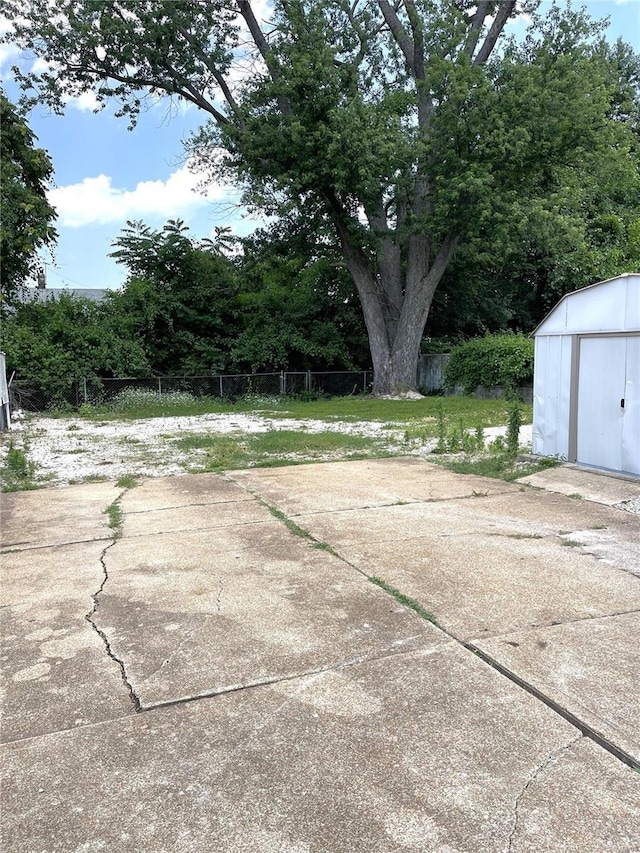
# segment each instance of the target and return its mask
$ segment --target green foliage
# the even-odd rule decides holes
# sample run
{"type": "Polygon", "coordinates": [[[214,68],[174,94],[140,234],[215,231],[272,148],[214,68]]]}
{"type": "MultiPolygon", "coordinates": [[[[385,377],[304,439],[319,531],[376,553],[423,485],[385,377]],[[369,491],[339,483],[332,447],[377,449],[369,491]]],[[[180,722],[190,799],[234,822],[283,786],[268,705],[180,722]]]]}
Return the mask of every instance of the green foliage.
{"type": "Polygon", "coordinates": [[[243,255],[240,263],[241,283],[237,299],[239,324],[238,333],[231,350],[231,370],[239,372],[269,372],[282,369],[349,370],[368,364],[370,359],[362,313],[351,281],[331,245],[309,233],[305,222],[288,216],[266,231],[258,230],[253,236],[242,241],[243,255]]]}
{"type": "MultiPolygon", "coordinates": [[[[231,179],[250,209],[307,221],[309,233],[318,233],[338,247],[362,302],[379,393],[414,386],[420,340],[436,288],[453,255],[471,250],[477,262],[467,282],[457,280],[435,309],[454,314],[468,333],[500,328],[529,328],[544,304],[587,277],[618,269],[635,258],[638,228],[632,193],[637,175],[637,79],[634,51],[609,49],[602,39],[602,28],[568,5],[531,15],[526,37],[497,44],[510,17],[535,10],[535,4],[450,2],[349,4],[338,0],[272,4],[263,31],[250,2],[231,5],[218,0],[207,2],[61,0],[52,18],[50,0],[0,0],[0,10],[14,25],[12,41],[46,60],[46,70],[21,76],[26,88],[60,113],[67,98],[92,90],[102,106],[115,100],[133,125],[149,93],[180,98],[200,108],[210,121],[188,142],[188,155],[214,180],[231,179]],[[516,294],[524,322],[513,318],[508,294],[516,294]],[[507,255],[518,260],[517,267],[504,261],[507,255]],[[251,73],[238,75],[244,61],[251,73]],[[487,306],[475,319],[476,305],[487,306]],[[469,317],[464,301],[475,309],[469,317]]],[[[271,338],[258,335],[265,300],[250,288],[246,305],[255,320],[233,354],[237,361],[253,364],[282,363],[287,340],[298,358],[344,358],[341,341],[321,322],[292,337],[296,316],[311,319],[293,297],[289,328],[284,320],[271,338]]],[[[184,364],[214,364],[228,352],[228,337],[205,335],[162,298],[147,318],[162,360],[159,332],[181,320],[173,344],[180,345],[184,364]]],[[[140,269],[135,276],[144,281],[157,275],[140,269]]],[[[178,234],[170,251],[181,249],[178,234]]]]}
{"type": "Polygon", "coordinates": [[[462,386],[466,393],[472,393],[478,386],[486,388],[494,386],[502,386],[507,389],[513,389],[533,378],[533,366],[534,344],[532,339],[519,335],[488,335],[467,342],[454,349],[445,369],[445,381],[449,387],[462,386]]]}
{"type": "Polygon", "coordinates": [[[29,128],[24,118],[0,90],[0,159],[2,166],[0,173],[0,290],[3,299],[12,299],[17,289],[35,270],[37,263],[37,250],[44,246],[50,247],[55,243],[57,235],[52,223],[57,216],[46,196],[46,189],[53,172],[52,163],[47,153],[42,149],[34,147],[36,137],[29,128]]]}
{"type": "Polygon", "coordinates": [[[70,379],[118,376],[149,372],[149,362],[131,327],[131,317],[117,311],[111,301],[98,303],[64,294],[43,303],[32,301],[23,304],[19,303],[3,317],[3,346],[7,359],[7,368],[10,373],[15,370],[18,378],[27,378],[50,397],[64,403],[70,388],[70,379]]]}
{"type": "Polygon", "coordinates": [[[131,331],[143,348],[151,368],[157,372],[167,374],[191,373],[195,374],[224,372],[228,365],[231,343],[238,331],[235,315],[238,283],[235,266],[211,241],[198,242],[192,239],[181,220],[171,220],[158,232],[139,222],[130,222],[115,241],[112,256],[129,270],[130,276],[124,291],[113,296],[112,301],[118,314],[128,317],[131,331]]]}

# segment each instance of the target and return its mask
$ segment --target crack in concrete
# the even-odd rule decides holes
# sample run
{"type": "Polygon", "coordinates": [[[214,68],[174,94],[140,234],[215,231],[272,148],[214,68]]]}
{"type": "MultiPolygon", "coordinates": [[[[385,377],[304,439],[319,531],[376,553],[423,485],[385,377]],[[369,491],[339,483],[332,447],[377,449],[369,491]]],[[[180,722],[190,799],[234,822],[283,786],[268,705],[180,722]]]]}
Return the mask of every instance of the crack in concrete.
{"type": "Polygon", "coordinates": [[[547,755],[545,759],[533,770],[522,789],[515,799],[513,809],[513,823],[507,844],[506,853],[512,853],[514,843],[518,827],[520,816],[520,808],[522,801],[526,796],[531,786],[536,782],[540,775],[566,751],[570,749],[585,736],[581,733],[574,737],[567,743],[555,749],[547,755]]]}
{"type": "Polygon", "coordinates": [[[93,602],[92,610],[85,615],[85,619],[102,640],[108,657],[118,665],[123,683],[127,689],[134,711],[137,713],[141,711],[141,703],[132,686],[129,680],[123,660],[116,655],[105,632],[99,628],[94,618],[99,605],[98,598],[102,592],[109,578],[108,572],[106,567],[105,558],[107,551],[117,543],[115,538],[111,543],[104,548],[100,556],[100,561],[102,569],[103,575],[102,581],[97,591],[91,595],[93,602]]]}
{"type": "Polygon", "coordinates": [[[221,576],[218,579],[218,590],[216,600],[216,609],[217,613],[221,613],[222,610],[221,599],[224,588],[223,580],[221,576]]]}
{"type": "Polygon", "coordinates": [[[151,513],[164,512],[195,507],[215,507],[221,505],[225,505],[239,503],[245,503],[249,502],[249,498],[238,498],[225,500],[179,504],[170,506],[158,507],[140,510],[129,510],[127,515],[139,515],[151,513]]]}
{"type": "MultiPolygon", "coordinates": [[[[431,648],[399,650],[396,643],[370,655],[362,655],[349,659],[328,664],[324,666],[285,675],[272,676],[244,683],[232,685],[218,689],[185,696],[174,699],[163,700],[150,704],[142,706],[140,710],[145,713],[157,709],[178,706],[198,701],[240,692],[260,687],[300,680],[321,675],[328,672],[338,672],[344,669],[366,663],[379,661],[388,658],[420,653],[425,656],[434,654],[440,651],[444,646],[439,646],[431,648]]],[[[409,642],[416,637],[407,637],[402,643],[409,642]]]]}
{"type": "MultiPolygon", "coordinates": [[[[183,647],[199,633],[205,629],[212,614],[204,614],[205,622],[189,632],[180,642],[176,648],[172,651],[168,657],[163,660],[159,667],[158,667],[150,673],[140,682],[140,686],[149,682],[155,675],[166,667],[175,656],[179,654],[183,647]]],[[[145,706],[141,704],[140,710],[148,710],[151,706],[145,706]]]]}
{"type": "MultiPolygon", "coordinates": [[[[97,591],[91,595],[93,605],[90,611],[84,617],[101,639],[108,657],[118,665],[123,683],[128,692],[134,712],[139,713],[142,709],[140,701],[129,679],[124,662],[114,651],[107,635],[97,624],[95,616],[99,606],[99,597],[103,591],[109,579],[106,563],[106,555],[109,549],[115,545],[120,535],[121,522],[119,523],[111,541],[103,550],[99,558],[103,577],[100,585],[97,591]]],[[[126,490],[116,498],[112,505],[118,504],[126,490]]]]}

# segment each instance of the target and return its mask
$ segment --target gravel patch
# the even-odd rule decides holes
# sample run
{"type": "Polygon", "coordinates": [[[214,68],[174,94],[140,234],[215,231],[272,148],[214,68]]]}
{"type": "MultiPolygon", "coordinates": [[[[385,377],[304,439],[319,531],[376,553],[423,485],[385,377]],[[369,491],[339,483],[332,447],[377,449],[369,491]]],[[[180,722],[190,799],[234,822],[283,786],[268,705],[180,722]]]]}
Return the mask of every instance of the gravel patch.
{"type": "MultiPolygon", "coordinates": [[[[405,455],[427,456],[436,447],[437,440],[405,442],[405,424],[397,424],[397,429],[380,422],[350,422],[270,417],[266,415],[229,413],[114,421],[91,421],[75,418],[22,417],[15,412],[10,437],[16,446],[26,449],[29,460],[36,464],[36,477],[53,485],[69,484],[96,478],[114,480],[125,474],[144,477],[168,476],[195,469],[205,456],[205,452],[196,450],[183,451],[177,444],[178,439],[194,434],[242,436],[279,430],[297,430],[307,433],[331,432],[375,438],[389,452],[405,455]]],[[[485,429],[487,443],[506,433],[507,427],[485,429]]],[[[520,442],[524,447],[531,443],[531,425],[521,427],[520,442]]],[[[0,448],[0,460],[5,456],[9,440],[5,437],[0,448]]]]}
{"type": "Polygon", "coordinates": [[[626,500],[622,501],[614,505],[616,509],[617,508],[631,513],[640,515],[640,496],[626,500]]]}

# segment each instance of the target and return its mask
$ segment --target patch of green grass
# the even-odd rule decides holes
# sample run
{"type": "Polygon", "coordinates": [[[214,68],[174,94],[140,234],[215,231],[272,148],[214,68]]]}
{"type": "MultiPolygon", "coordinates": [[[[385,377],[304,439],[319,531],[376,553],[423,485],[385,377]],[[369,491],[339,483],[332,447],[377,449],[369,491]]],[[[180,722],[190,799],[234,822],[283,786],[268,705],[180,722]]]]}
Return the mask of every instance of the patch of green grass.
{"type": "Polygon", "coordinates": [[[116,486],[119,488],[129,489],[133,488],[137,486],[139,481],[135,475],[128,474],[124,474],[119,477],[116,481],[116,486]]]}
{"type": "Polygon", "coordinates": [[[2,492],[8,493],[12,492],[38,489],[39,485],[35,479],[35,464],[27,458],[25,451],[18,448],[10,441],[4,462],[0,468],[0,480],[2,484],[2,492]]]}
{"type": "Polygon", "coordinates": [[[379,444],[376,440],[368,437],[327,431],[315,433],[308,433],[298,430],[274,430],[269,432],[252,435],[250,439],[251,450],[257,454],[272,455],[303,454],[306,458],[336,452],[342,453],[353,450],[360,451],[370,451],[378,448],[379,444]]]}
{"type": "Polygon", "coordinates": [[[519,540],[534,539],[538,540],[543,538],[542,534],[536,534],[514,533],[509,533],[507,534],[502,534],[507,538],[511,538],[519,540]]]}
{"type": "MultiPolygon", "coordinates": [[[[127,394],[109,404],[83,406],[77,416],[92,420],[145,418],[167,416],[187,416],[211,413],[253,413],[287,418],[305,418],[332,421],[375,421],[387,424],[413,424],[417,430],[425,429],[429,431],[441,407],[445,420],[459,422],[461,418],[470,429],[502,425],[508,422],[509,404],[503,400],[480,400],[470,396],[446,397],[442,398],[430,397],[419,400],[385,400],[368,396],[331,397],[308,401],[286,397],[263,397],[252,395],[233,401],[207,397],[196,398],[180,393],[158,395],[154,392],[128,389],[127,394]]],[[[531,423],[532,407],[522,405],[522,423],[531,423]]]]}
{"type": "Polygon", "coordinates": [[[189,470],[213,472],[251,467],[274,467],[315,461],[319,458],[338,458],[361,459],[391,455],[383,443],[376,439],[355,435],[347,435],[336,432],[305,433],[299,430],[274,430],[269,432],[249,435],[231,434],[222,435],[210,434],[194,434],[174,440],[174,444],[184,453],[205,451],[190,461],[189,470]]]}
{"type": "Polygon", "coordinates": [[[583,499],[583,496],[579,493],[572,493],[567,495],[569,496],[567,497],[574,499],[583,499]]]}
{"type": "Polygon", "coordinates": [[[254,457],[248,451],[246,440],[242,437],[235,437],[228,435],[210,436],[210,441],[207,446],[201,470],[209,472],[216,472],[233,469],[250,467],[254,457]]]}
{"type": "Polygon", "coordinates": [[[390,585],[380,578],[371,575],[368,579],[371,583],[381,588],[391,595],[401,604],[414,611],[424,619],[439,627],[435,616],[428,611],[418,602],[414,599],[401,593],[398,589],[390,585]]]}
{"type": "Polygon", "coordinates": [[[68,481],[69,485],[74,485],[96,483],[105,482],[111,479],[106,475],[91,474],[80,478],[69,479],[68,481]]]}
{"type": "Polygon", "coordinates": [[[581,547],[581,543],[575,540],[569,539],[562,539],[561,541],[561,545],[565,547],[581,547]]]}

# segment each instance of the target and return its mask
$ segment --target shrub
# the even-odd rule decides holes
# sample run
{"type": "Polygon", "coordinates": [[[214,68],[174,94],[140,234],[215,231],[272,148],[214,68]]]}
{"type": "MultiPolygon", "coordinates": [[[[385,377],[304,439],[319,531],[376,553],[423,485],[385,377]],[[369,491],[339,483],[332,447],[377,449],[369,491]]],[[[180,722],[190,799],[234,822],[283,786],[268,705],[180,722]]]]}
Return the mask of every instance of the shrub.
{"type": "Polygon", "coordinates": [[[465,393],[472,393],[478,386],[483,387],[501,386],[510,391],[527,381],[531,381],[533,374],[534,341],[522,335],[488,335],[483,338],[471,340],[455,348],[445,368],[445,381],[448,387],[462,386],[465,393]]]}
{"type": "Polygon", "coordinates": [[[126,387],[116,395],[108,407],[115,412],[129,413],[144,409],[159,409],[166,410],[181,409],[196,402],[196,398],[186,392],[171,392],[161,395],[154,391],[132,387],[126,387]]]}

